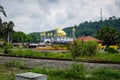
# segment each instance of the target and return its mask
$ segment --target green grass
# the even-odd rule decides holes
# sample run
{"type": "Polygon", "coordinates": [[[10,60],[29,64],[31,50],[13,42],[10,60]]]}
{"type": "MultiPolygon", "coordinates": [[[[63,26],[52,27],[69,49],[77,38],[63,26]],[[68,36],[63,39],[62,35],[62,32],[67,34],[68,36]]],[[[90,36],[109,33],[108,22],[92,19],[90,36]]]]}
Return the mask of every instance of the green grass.
{"type": "MultiPolygon", "coordinates": [[[[18,68],[18,66],[14,66],[14,67],[12,66],[0,65],[0,80],[15,80],[15,75],[19,73],[32,72],[36,73],[43,74],[47,75],[48,80],[120,80],[120,72],[119,70],[111,69],[102,69],[104,68],[94,70],[92,71],[87,71],[85,67],[81,64],[74,63],[73,65],[66,69],[61,69],[45,68],[38,68],[28,69],[18,68]]],[[[17,63],[15,62],[13,63],[11,64],[13,64],[17,63]]],[[[10,63],[5,63],[8,64],[10,63]]]]}
{"type": "Polygon", "coordinates": [[[117,54],[109,53],[98,53],[100,54],[96,54],[95,58],[98,59],[102,60],[115,61],[119,61],[120,63],[120,54],[115,53],[117,54]]]}
{"type": "MultiPolygon", "coordinates": [[[[27,49],[10,49],[8,54],[11,55],[19,56],[30,57],[36,57],[51,58],[55,58],[68,59],[72,59],[72,56],[70,52],[69,53],[65,53],[55,52],[57,53],[53,52],[55,53],[51,52],[40,52],[35,50],[27,49]]],[[[81,56],[76,58],[76,59],[81,60],[105,60],[109,61],[120,62],[120,54],[116,53],[112,54],[114,53],[96,53],[95,55],[91,56],[81,56]]]]}
{"type": "Polygon", "coordinates": [[[95,55],[90,57],[88,56],[77,57],[77,59],[84,60],[104,60],[109,61],[120,62],[120,54],[116,53],[118,54],[108,53],[96,53],[95,55]]]}
{"type": "Polygon", "coordinates": [[[23,73],[28,71],[29,70],[21,69],[20,69],[16,67],[9,67],[11,66],[8,67],[4,65],[0,65],[0,80],[15,80],[15,75],[19,73],[23,73]]]}
{"type": "Polygon", "coordinates": [[[13,49],[9,50],[9,53],[8,54],[17,56],[21,56],[32,57],[37,57],[50,58],[66,58],[64,59],[69,58],[71,57],[71,54],[69,53],[61,53],[55,52],[57,53],[47,52],[39,52],[34,50],[26,49],[13,49]]]}

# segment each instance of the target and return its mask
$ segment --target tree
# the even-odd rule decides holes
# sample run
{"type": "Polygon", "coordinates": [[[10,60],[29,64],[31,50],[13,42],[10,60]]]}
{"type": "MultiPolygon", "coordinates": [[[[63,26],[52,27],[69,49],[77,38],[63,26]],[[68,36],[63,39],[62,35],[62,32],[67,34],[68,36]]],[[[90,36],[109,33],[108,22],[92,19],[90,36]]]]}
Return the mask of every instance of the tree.
{"type": "Polygon", "coordinates": [[[12,21],[9,21],[9,22],[6,29],[7,29],[7,34],[8,32],[7,37],[8,44],[10,41],[12,44],[12,35],[14,24],[12,21]]]}
{"type": "Polygon", "coordinates": [[[76,40],[72,42],[71,42],[69,46],[68,47],[70,51],[72,54],[73,59],[75,59],[80,56],[93,56],[97,51],[97,43],[92,41],[83,42],[82,40],[76,40]]]}
{"type": "Polygon", "coordinates": [[[115,28],[109,27],[104,27],[97,32],[97,37],[102,40],[103,40],[103,41],[107,46],[112,45],[118,44],[120,41],[119,42],[120,34],[115,28]]]}
{"type": "Polygon", "coordinates": [[[7,22],[9,23],[5,22],[2,24],[3,30],[4,35],[5,33],[6,40],[9,45],[10,41],[10,37],[12,40],[12,35],[14,24],[12,21],[7,22]]]}
{"type": "MultiPolygon", "coordinates": [[[[2,20],[0,16],[0,32],[1,38],[4,38],[9,45],[10,41],[12,44],[12,35],[14,24],[12,21],[7,22],[3,22],[2,24],[2,20]]],[[[0,4],[0,13],[1,11],[6,18],[7,16],[5,12],[4,9],[0,4]]]]}
{"type": "MultiPolygon", "coordinates": [[[[3,31],[2,20],[0,16],[0,36],[1,34],[0,38],[4,37],[3,36],[3,33],[2,29],[3,31]]],[[[6,18],[7,16],[5,12],[4,9],[0,4],[0,13],[1,11],[6,18]]]]}
{"type": "Polygon", "coordinates": [[[27,35],[23,32],[19,31],[18,32],[14,32],[13,35],[13,42],[18,42],[16,43],[23,42],[37,42],[37,40],[36,36],[32,34],[27,35]]]}
{"type": "Polygon", "coordinates": [[[20,31],[16,32],[14,32],[13,35],[13,42],[24,42],[26,37],[25,33],[20,31]]]}
{"type": "Polygon", "coordinates": [[[0,17],[0,38],[4,37],[3,36],[3,35],[2,28],[3,30],[2,25],[2,19],[0,17]]]}
{"type": "Polygon", "coordinates": [[[29,34],[31,35],[27,35],[26,38],[26,42],[37,42],[37,39],[35,35],[29,34]]]}

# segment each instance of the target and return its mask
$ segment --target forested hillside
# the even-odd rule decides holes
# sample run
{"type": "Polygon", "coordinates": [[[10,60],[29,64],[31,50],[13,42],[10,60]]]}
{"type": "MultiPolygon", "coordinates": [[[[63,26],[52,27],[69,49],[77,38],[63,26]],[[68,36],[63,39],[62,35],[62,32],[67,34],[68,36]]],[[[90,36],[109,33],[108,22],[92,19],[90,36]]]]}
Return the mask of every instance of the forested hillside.
{"type": "MultiPolygon", "coordinates": [[[[101,29],[101,28],[105,26],[112,27],[113,27],[120,31],[120,17],[118,18],[117,19],[114,15],[113,17],[108,17],[110,18],[102,21],[97,21],[93,22],[89,21],[91,22],[86,21],[77,25],[74,26],[76,30],[76,35],[75,33],[76,37],[85,36],[89,35],[97,37],[96,36],[97,31],[101,29]]],[[[71,27],[64,28],[64,31],[68,34],[66,35],[70,37],[71,35],[72,37],[72,30],[73,26],[71,27]]],[[[38,38],[40,38],[40,33],[39,32],[35,32],[33,33],[29,33],[34,35],[38,38]]],[[[50,32],[54,33],[54,30],[50,31],[47,32],[50,32]]]]}

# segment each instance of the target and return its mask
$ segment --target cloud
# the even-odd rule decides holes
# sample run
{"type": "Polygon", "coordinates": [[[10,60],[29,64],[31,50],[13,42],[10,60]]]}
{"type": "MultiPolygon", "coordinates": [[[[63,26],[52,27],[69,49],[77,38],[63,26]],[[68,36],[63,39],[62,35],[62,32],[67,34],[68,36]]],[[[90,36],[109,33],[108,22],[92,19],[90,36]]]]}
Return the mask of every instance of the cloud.
{"type": "Polygon", "coordinates": [[[120,15],[120,1],[118,0],[81,0],[1,0],[1,4],[5,9],[5,10],[8,15],[8,17],[4,19],[7,20],[13,20],[15,24],[15,25],[14,29],[17,31],[24,31],[25,33],[36,32],[40,32],[50,30],[52,30],[56,28],[56,26],[59,26],[63,28],[70,26],[77,25],[82,22],[87,21],[96,21],[100,20],[100,8],[104,9],[103,10],[103,19],[105,19],[111,16],[114,16],[119,17],[120,15]]]}
{"type": "Polygon", "coordinates": [[[29,18],[31,17],[24,16],[21,16],[13,18],[13,21],[15,25],[19,25],[19,27],[15,26],[17,27],[15,27],[16,31],[21,31],[19,30],[27,32],[31,31],[31,27],[34,22],[33,19],[29,18]],[[27,25],[27,26],[26,27],[26,25],[27,25]]]}

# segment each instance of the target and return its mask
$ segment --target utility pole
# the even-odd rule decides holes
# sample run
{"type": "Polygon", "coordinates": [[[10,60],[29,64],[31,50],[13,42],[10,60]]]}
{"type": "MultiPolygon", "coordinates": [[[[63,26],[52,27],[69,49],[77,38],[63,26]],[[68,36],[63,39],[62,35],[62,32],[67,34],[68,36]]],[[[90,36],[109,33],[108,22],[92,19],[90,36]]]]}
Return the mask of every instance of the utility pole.
{"type": "Polygon", "coordinates": [[[100,19],[102,22],[102,8],[100,8],[100,19]]]}

